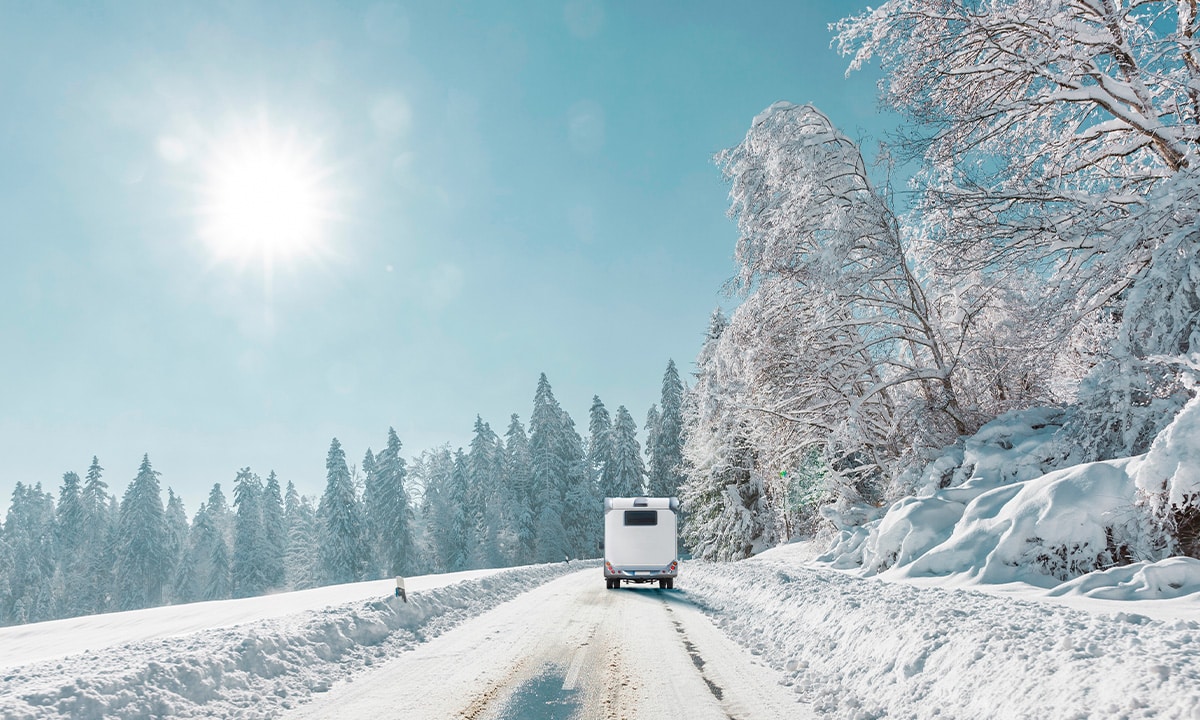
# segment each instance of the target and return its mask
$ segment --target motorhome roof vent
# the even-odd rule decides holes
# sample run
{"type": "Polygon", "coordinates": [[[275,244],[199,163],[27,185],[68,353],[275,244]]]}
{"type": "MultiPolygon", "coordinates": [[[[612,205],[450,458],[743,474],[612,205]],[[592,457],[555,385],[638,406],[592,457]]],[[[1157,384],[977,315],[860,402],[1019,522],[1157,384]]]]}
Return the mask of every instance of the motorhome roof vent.
{"type": "Polygon", "coordinates": [[[648,507],[648,499],[643,497],[635,498],[633,503],[633,507],[648,507]]]}

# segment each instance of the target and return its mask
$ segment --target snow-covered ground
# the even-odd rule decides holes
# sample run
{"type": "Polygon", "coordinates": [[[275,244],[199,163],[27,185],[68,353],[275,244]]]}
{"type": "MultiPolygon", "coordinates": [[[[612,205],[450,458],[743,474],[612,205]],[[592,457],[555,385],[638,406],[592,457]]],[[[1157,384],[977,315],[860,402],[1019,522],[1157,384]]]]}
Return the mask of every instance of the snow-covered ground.
{"type": "Polygon", "coordinates": [[[1195,594],[1171,599],[1115,601],[1012,584],[988,589],[927,587],[929,580],[865,578],[813,562],[821,548],[798,542],[736,564],[685,562],[674,592],[644,587],[607,591],[595,563],[563,563],[492,572],[409,579],[410,604],[391,597],[392,582],[382,581],[256,598],[97,616],[0,630],[0,716],[6,718],[257,717],[377,717],[378,708],[420,708],[422,717],[517,717],[529,703],[557,707],[558,717],[613,718],[935,717],[1200,718],[1200,601],[1195,594]]]}
{"type": "Polygon", "coordinates": [[[477,571],[406,579],[410,603],[395,597],[393,579],[344,585],[255,598],[199,603],[77,618],[0,629],[0,717],[10,720],[25,718],[271,717],[404,650],[420,644],[534,586],[580,567],[562,563],[500,571],[477,571]]]}
{"type": "Polygon", "coordinates": [[[815,554],[810,544],[781,547],[735,565],[689,563],[678,585],[701,604],[722,629],[768,661],[819,715],[844,718],[908,717],[1200,718],[1200,595],[1158,600],[1112,601],[1077,594],[1052,597],[1040,587],[1016,584],[962,588],[863,577],[806,562],[815,554]]]}

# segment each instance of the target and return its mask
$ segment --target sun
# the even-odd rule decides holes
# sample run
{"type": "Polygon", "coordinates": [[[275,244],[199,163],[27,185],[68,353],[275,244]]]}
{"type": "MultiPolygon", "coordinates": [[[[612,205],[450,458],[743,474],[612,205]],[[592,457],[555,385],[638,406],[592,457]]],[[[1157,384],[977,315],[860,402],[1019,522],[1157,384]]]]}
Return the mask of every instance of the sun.
{"type": "Polygon", "coordinates": [[[329,173],[317,161],[318,143],[302,143],[295,131],[280,131],[261,121],[253,130],[239,132],[227,139],[213,144],[212,153],[207,162],[202,192],[200,233],[216,260],[234,262],[241,266],[260,263],[268,275],[278,262],[292,262],[302,257],[317,254],[323,249],[326,227],[331,217],[331,195],[325,184],[329,173]]]}

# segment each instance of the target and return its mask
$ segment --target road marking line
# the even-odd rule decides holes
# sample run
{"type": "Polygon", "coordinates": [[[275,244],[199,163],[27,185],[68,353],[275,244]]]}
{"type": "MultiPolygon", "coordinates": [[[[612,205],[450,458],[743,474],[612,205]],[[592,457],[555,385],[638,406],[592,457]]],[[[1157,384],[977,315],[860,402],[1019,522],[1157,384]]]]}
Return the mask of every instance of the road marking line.
{"type": "Polygon", "coordinates": [[[563,690],[568,691],[574,690],[582,667],[586,646],[582,646],[577,649],[564,679],[563,690]]]}

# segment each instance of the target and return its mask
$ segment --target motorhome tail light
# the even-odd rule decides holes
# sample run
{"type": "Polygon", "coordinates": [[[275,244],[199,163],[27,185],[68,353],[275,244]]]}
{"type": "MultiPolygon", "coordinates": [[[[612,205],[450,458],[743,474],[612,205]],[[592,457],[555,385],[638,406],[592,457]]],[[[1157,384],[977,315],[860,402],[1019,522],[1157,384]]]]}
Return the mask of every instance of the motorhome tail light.
{"type": "Polygon", "coordinates": [[[611,575],[616,574],[614,569],[611,563],[607,562],[606,561],[605,566],[607,573],[611,575]]]}

